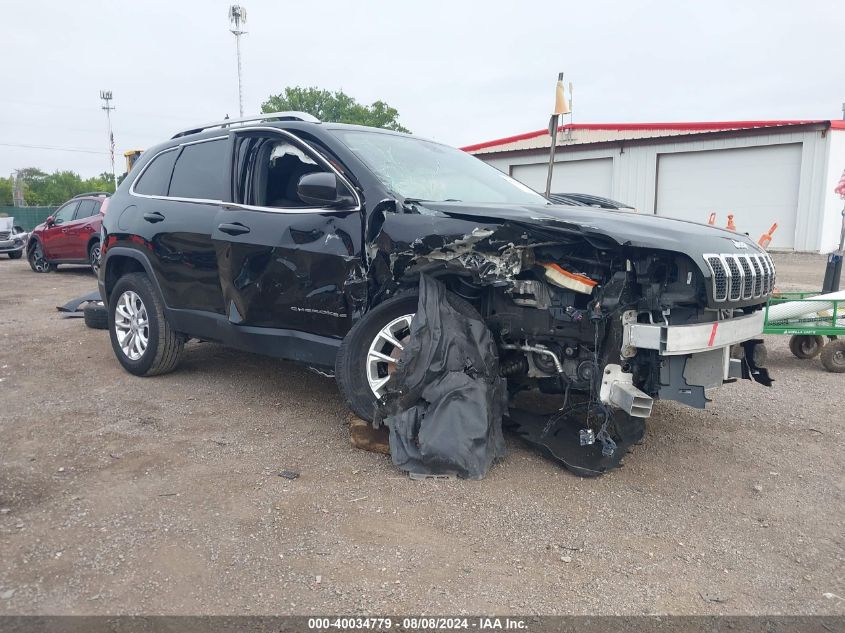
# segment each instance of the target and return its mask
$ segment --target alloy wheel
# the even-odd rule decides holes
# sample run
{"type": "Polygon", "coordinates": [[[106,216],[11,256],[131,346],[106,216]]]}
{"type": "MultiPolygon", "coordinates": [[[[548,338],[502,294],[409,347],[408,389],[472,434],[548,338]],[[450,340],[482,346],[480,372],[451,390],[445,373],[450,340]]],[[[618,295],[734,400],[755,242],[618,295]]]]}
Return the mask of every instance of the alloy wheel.
{"type": "Polygon", "coordinates": [[[100,265],[100,259],[101,251],[100,246],[97,242],[91,249],[90,254],[90,264],[93,272],[97,275],[100,265]]]}
{"type": "Polygon", "coordinates": [[[376,398],[384,396],[384,388],[390,377],[395,370],[399,357],[410,335],[410,327],[414,314],[407,314],[392,320],[379,331],[370,345],[366,356],[366,371],[368,383],[376,398]]]}
{"type": "Polygon", "coordinates": [[[119,296],[115,309],[114,327],[119,347],[126,357],[136,362],[145,354],[149,341],[149,320],[147,310],[139,295],[133,291],[127,290],[119,296]]]}
{"type": "Polygon", "coordinates": [[[44,273],[49,271],[49,264],[44,257],[42,248],[39,243],[34,248],[30,257],[32,261],[33,266],[37,272],[44,273]]]}

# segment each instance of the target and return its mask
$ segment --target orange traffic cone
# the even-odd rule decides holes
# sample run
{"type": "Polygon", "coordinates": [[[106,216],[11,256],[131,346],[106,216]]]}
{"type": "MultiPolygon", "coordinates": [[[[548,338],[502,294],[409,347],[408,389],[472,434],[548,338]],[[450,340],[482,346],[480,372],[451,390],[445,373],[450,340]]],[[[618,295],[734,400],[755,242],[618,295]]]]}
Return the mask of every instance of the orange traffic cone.
{"type": "Polygon", "coordinates": [[[711,212],[708,219],[707,224],[710,225],[715,225],[716,219],[716,214],[715,212],[711,212]]]}
{"type": "Polygon", "coordinates": [[[728,214],[727,219],[728,217],[728,220],[726,228],[729,230],[736,231],[736,226],[734,222],[734,215],[732,214],[728,214]]]}
{"type": "Polygon", "coordinates": [[[771,243],[774,233],[778,227],[778,223],[773,223],[768,232],[763,234],[759,239],[758,243],[763,249],[767,249],[768,245],[771,243]]]}

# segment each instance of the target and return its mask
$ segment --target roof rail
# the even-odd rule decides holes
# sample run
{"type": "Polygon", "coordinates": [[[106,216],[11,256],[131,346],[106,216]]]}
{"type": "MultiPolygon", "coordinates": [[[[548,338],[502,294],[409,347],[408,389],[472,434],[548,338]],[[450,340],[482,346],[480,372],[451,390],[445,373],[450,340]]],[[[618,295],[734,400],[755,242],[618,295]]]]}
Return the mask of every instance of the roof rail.
{"type": "Polygon", "coordinates": [[[307,113],[299,111],[287,111],[283,112],[265,113],[258,115],[234,119],[226,119],[222,121],[216,122],[194,127],[177,133],[171,137],[173,139],[200,132],[209,129],[219,127],[229,127],[230,125],[250,122],[272,120],[280,120],[301,121],[313,123],[320,123],[321,121],[315,117],[307,113]]]}
{"type": "Polygon", "coordinates": [[[82,193],[75,195],[72,199],[83,197],[103,196],[107,197],[113,195],[108,192],[97,191],[93,191],[95,192],[90,192],[82,193]]]}

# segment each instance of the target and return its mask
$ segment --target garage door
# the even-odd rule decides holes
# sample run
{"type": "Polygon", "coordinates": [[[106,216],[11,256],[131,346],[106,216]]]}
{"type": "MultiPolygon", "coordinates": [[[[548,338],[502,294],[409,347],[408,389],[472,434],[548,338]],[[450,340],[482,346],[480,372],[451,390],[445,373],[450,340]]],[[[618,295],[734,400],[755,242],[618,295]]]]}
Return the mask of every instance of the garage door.
{"type": "Polygon", "coordinates": [[[725,226],[728,214],[732,212],[738,232],[748,232],[755,241],[776,221],[779,225],[771,246],[777,248],[793,248],[798,199],[802,144],[786,144],[763,147],[664,154],[658,156],[657,192],[655,209],[657,214],[705,223],[711,212],[717,212],[717,225],[725,226]]]}
{"type": "MultiPolygon", "coordinates": [[[[607,197],[611,197],[613,158],[608,158],[595,159],[562,161],[555,163],[551,191],[555,193],[583,193],[607,197]]],[[[545,192],[548,165],[547,161],[546,163],[513,166],[511,173],[513,177],[539,192],[545,192]]]]}

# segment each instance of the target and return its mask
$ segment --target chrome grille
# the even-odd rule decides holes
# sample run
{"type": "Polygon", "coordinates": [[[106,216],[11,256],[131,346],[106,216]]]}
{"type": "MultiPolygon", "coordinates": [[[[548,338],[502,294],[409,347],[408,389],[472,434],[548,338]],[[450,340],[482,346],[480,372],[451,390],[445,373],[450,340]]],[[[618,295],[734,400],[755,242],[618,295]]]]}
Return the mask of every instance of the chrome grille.
{"type": "Polygon", "coordinates": [[[711,296],[715,302],[735,302],[764,297],[772,292],[775,282],[775,269],[771,258],[766,254],[739,255],[735,254],[704,254],[704,258],[712,275],[711,296]]]}
{"type": "Polygon", "coordinates": [[[749,258],[754,270],[754,285],[753,296],[759,296],[762,294],[763,284],[763,269],[756,256],[749,258]]]}
{"type": "Polygon", "coordinates": [[[738,260],[741,267],[744,281],[743,285],[742,296],[743,299],[749,299],[753,297],[754,280],[752,271],[748,256],[738,256],[738,260]]]}
{"type": "Polygon", "coordinates": [[[8,240],[11,234],[10,231],[0,231],[0,240],[8,240]]]}
{"type": "Polygon", "coordinates": [[[741,299],[741,287],[743,283],[742,275],[736,260],[734,256],[726,256],[724,259],[727,264],[728,271],[728,275],[730,279],[728,299],[734,301],[741,299]]]}

